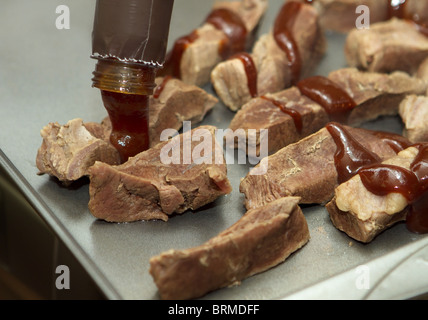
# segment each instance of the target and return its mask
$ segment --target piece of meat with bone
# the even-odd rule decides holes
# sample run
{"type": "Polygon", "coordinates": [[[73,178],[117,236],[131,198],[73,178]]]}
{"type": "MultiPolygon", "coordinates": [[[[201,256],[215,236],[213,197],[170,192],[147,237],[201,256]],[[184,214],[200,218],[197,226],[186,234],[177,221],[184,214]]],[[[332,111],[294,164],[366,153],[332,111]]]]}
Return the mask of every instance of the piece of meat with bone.
{"type": "Polygon", "coordinates": [[[283,6],[277,16],[272,29],[269,33],[262,36],[256,43],[251,54],[238,54],[225,61],[218,64],[211,73],[211,81],[218,96],[231,110],[236,111],[252,98],[269,93],[274,93],[289,87],[301,78],[309,75],[324,56],[326,43],[323,31],[318,24],[318,16],[312,6],[290,1],[283,6]]]}
{"type": "Polygon", "coordinates": [[[375,73],[360,71],[354,68],[344,68],[330,73],[326,79],[322,77],[313,77],[302,80],[294,87],[272,94],[252,99],[247,103],[236,113],[229,126],[230,130],[226,135],[228,147],[243,148],[242,141],[250,141],[249,136],[251,131],[256,131],[255,149],[259,155],[261,147],[267,147],[268,153],[272,154],[291,143],[296,142],[320,129],[332,120],[355,126],[385,115],[398,115],[399,104],[409,94],[423,94],[428,87],[428,83],[420,79],[412,77],[402,72],[395,72],[391,74],[375,73]],[[268,130],[268,135],[263,136],[262,130],[268,130]]]}
{"type": "Polygon", "coordinates": [[[428,57],[428,37],[422,33],[414,22],[394,18],[386,22],[382,22],[372,25],[370,29],[366,30],[360,30],[356,29],[350,32],[347,38],[345,46],[345,55],[349,66],[354,67],[373,72],[384,72],[403,71],[411,74],[415,74],[423,60],[428,57]]]}
{"type": "MultiPolygon", "coordinates": [[[[241,180],[239,191],[245,195],[245,205],[247,209],[251,209],[263,206],[279,198],[289,196],[299,196],[302,204],[325,204],[333,198],[335,188],[339,183],[339,175],[336,165],[335,156],[340,144],[346,145],[346,142],[338,142],[329,130],[329,127],[341,127],[337,124],[329,123],[326,127],[294,144],[289,145],[271,156],[266,157],[241,180]],[[260,172],[261,168],[265,174],[253,174],[253,172],[260,172]]],[[[396,155],[400,151],[409,146],[410,142],[398,135],[345,126],[342,126],[342,138],[351,136],[353,140],[359,141],[361,145],[377,155],[378,159],[386,160],[396,155]]],[[[352,150],[351,146],[346,150],[352,150]]]]}
{"type": "Polygon", "coordinates": [[[156,78],[157,86],[154,94],[150,100],[149,126],[150,134],[150,141],[152,147],[160,142],[160,137],[163,130],[168,129],[181,130],[184,121],[190,121],[194,124],[201,122],[209,111],[218,103],[218,99],[199,87],[193,85],[189,85],[179,80],[167,76],[166,78],[156,78]]]}
{"type": "MultiPolygon", "coordinates": [[[[423,147],[417,147],[413,146],[401,152],[396,156],[380,164],[364,168],[356,175],[336,188],[333,200],[326,205],[334,226],[359,242],[369,243],[384,230],[401,221],[407,220],[409,210],[415,214],[415,204],[420,202],[421,198],[427,196],[428,185],[422,182],[428,178],[426,167],[428,160],[427,153],[422,151],[423,147]],[[419,170],[425,161],[425,172],[419,170]],[[423,155],[417,161],[419,154],[423,155]],[[419,172],[423,175],[418,176],[419,172]]],[[[424,218],[426,226],[418,224],[409,228],[413,231],[420,230],[428,227],[426,223],[428,219],[424,218]]],[[[425,199],[425,209],[421,215],[426,217],[427,204],[425,199]]]]}
{"type": "Polygon", "coordinates": [[[180,214],[188,210],[195,210],[231,192],[231,186],[227,176],[227,168],[221,146],[216,140],[215,135],[216,128],[212,126],[201,126],[158,144],[154,147],[131,158],[124,164],[117,166],[111,166],[101,162],[96,162],[89,170],[90,176],[89,195],[90,193],[89,209],[96,218],[112,222],[127,222],[156,219],[167,221],[172,214],[180,214]]]}
{"type": "Polygon", "coordinates": [[[309,240],[310,236],[306,220],[298,204],[300,198],[288,197],[279,199],[263,207],[249,211],[233,225],[215,237],[200,246],[184,250],[170,250],[150,259],[150,272],[158,288],[161,299],[169,300],[180,300],[198,298],[217,289],[239,284],[244,279],[272,268],[286,260],[291,254],[304,246],[309,240]]]}
{"type": "Polygon", "coordinates": [[[104,140],[105,133],[98,124],[94,123],[84,124],[82,119],[74,119],[63,125],[56,123],[50,123],[41,130],[41,135],[43,140],[36,157],[36,164],[40,174],[47,174],[55,177],[65,185],[67,185],[83,177],[88,175],[88,169],[97,161],[102,161],[110,164],[115,165],[120,163],[120,157],[118,152],[111,144],[104,140]]]}
{"type": "Polygon", "coordinates": [[[428,0],[405,0],[395,1],[387,0],[383,1],[375,0],[315,0],[311,1],[305,0],[297,0],[300,2],[306,3],[311,2],[320,15],[320,24],[324,29],[343,33],[347,33],[357,27],[369,27],[373,24],[380,22],[386,21],[394,17],[401,18],[411,19],[421,23],[428,23],[428,0]]]}
{"type": "Polygon", "coordinates": [[[413,143],[428,142],[428,97],[426,96],[410,95],[404,99],[399,108],[399,112],[405,126],[403,134],[405,136],[413,143]]]}
{"type": "Polygon", "coordinates": [[[207,84],[210,80],[210,74],[215,65],[224,60],[231,55],[238,52],[249,50],[253,44],[259,24],[266,11],[268,3],[267,0],[244,0],[240,1],[220,1],[215,3],[211,12],[201,26],[196,29],[191,33],[176,40],[173,46],[167,55],[164,67],[158,73],[159,76],[171,75],[182,80],[184,83],[200,86],[207,84]]]}

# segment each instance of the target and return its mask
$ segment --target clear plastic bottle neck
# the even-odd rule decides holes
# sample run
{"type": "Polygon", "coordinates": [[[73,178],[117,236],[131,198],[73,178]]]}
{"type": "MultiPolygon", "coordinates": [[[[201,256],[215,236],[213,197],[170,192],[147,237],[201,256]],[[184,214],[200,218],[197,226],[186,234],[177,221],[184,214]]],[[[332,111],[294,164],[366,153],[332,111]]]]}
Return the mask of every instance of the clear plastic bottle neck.
{"type": "Polygon", "coordinates": [[[97,59],[97,64],[93,73],[94,77],[92,78],[93,86],[101,90],[126,94],[147,95],[152,95],[156,85],[155,81],[157,68],[152,67],[137,63],[127,62],[111,58],[113,59],[97,59]]]}

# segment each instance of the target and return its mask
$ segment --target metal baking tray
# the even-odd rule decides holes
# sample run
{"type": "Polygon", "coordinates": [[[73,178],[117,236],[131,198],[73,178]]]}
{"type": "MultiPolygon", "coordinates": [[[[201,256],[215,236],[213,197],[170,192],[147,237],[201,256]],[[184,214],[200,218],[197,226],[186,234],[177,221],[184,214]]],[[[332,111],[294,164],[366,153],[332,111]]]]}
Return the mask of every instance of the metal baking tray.
{"type": "MultiPolygon", "coordinates": [[[[91,79],[95,62],[89,58],[91,50],[91,35],[95,1],[75,0],[67,3],[70,13],[70,29],[57,29],[55,22],[58,16],[56,7],[65,3],[55,0],[3,0],[0,12],[0,163],[16,181],[23,193],[40,215],[70,249],[108,299],[159,299],[156,287],[148,271],[150,258],[172,248],[179,249],[200,245],[234,223],[244,214],[243,197],[239,192],[239,181],[248,173],[249,165],[229,164],[228,171],[234,192],[201,209],[175,217],[166,223],[158,221],[115,224],[96,220],[88,210],[88,185],[83,183],[66,189],[47,176],[38,176],[35,161],[37,150],[41,144],[40,129],[50,122],[64,123],[75,118],[81,118],[85,121],[99,121],[106,115],[98,90],[91,88],[91,79]]],[[[372,243],[364,245],[353,240],[332,226],[325,208],[318,206],[304,206],[303,210],[309,224],[311,239],[306,246],[292,255],[283,263],[272,269],[244,280],[239,286],[221,289],[207,295],[201,299],[347,299],[391,298],[405,299],[428,293],[428,237],[409,233],[404,224],[397,225],[378,236],[372,243]]],[[[176,0],[171,24],[170,43],[180,36],[187,34],[200,24],[211,9],[212,1],[188,0],[176,0]]],[[[343,54],[344,35],[328,33],[328,53],[314,74],[328,75],[329,71],[347,66],[343,54]]],[[[234,114],[219,102],[202,123],[226,128],[234,114]]],[[[399,117],[387,117],[363,125],[368,128],[401,133],[403,128],[399,117]]],[[[259,30],[260,34],[268,32],[283,0],[270,0],[268,11],[259,30]]],[[[214,94],[209,84],[205,89],[214,94]]]]}

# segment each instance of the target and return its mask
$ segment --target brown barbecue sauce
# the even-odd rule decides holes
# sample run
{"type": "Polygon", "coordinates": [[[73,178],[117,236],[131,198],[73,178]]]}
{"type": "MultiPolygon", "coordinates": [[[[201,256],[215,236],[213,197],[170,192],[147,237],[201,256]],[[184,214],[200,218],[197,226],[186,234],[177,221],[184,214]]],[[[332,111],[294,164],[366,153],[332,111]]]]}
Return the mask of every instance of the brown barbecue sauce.
{"type": "Polygon", "coordinates": [[[285,104],[278,100],[264,96],[261,96],[261,98],[268,101],[277,107],[283,112],[288,115],[291,116],[294,122],[296,128],[299,133],[301,133],[303,127],[302,118],[301,114],[298,111],[291,108],[286,107],[285,104]]]}
{"type": "Polygon", "coordinates": [[[153,98],[158,99],[164,90],[167,84],[173,77],[170,75],[168,75],[164,77],[162,81],[156,88],[153,95],[153,98]]]}
{"type": "MultiPolygon", "coordinates": [[[[204,22],[212,25],[217,29],[223,31],[227,38],[227,41],[219,44],[219,53],[222,58],[226,59],[231,55],[245,50],[248,32],[244,23],[239,15],[228,9],[224,8],[217,9],[213,9],[204,22]]],[[[181,63],[183,55],[188,46],[197,40],[199,36],[197,29],[189,34],[181,37],[175,42],[171,51],[167,55],[163,69],[159,70],[158,75],[160,76],[171,75],[176,78],[181,79],[181,63]]]]}
{"type": "Polygon", "coordinates": [[[127,161],[129,157],[135,156],[139,153],[147,150],[150,146],[148,117],[149,107],[149,96],[152,95],[155,87],[156,68],[147,66],[139,63],[130,63],[111,58],[109,59],[99,59],[96,65],[96,69],[93,73],[93,86],[100,89],[103,103],[111,121],[112,129],[110,137],[110,141],[114,147],[118,150],[122,162],[127,161]]]}
{"type": "Polygon", "coordinates": [[[219,8],[213,10],[208,16],[204,22],[211,24],[218,30],[222,31],[226,35],[227,39],[227,43],[221,43],[219,50],[220,55],[224,60],[232,55],[246,50],[246,45],[248,32],[246,27],[240,16],[228,9],[224,8],[219,8]]]}
{"type": "MultiPolygon", "coordinates": [[[[418,233],[428,233],[428,144],[423,144],[415,145],[419,150],[418,155],[412,164],[409,170],[397,166],[382,164],[380,158],[375,154],[363,146],[341,125],[337,123],[329,123],[326,127],[333,138],[337,146],[337,150],[334,158],[338,176],[338,182],[342,183],[348,180],[356,174],[359,174],[363,183],[367,190],[376,195],[380,196],[384,196],[391,193],[401,193],[409,202],[409,211],[406,221],[406,225],[411,232],[418,233]]],[[[392,142],[396,135],[382,132],[373,132],[373,134],[388,142],[393,149],[397,153],[411,146],[404,138],[398,138],[395,143],[392,142]]]]}
{"type": "Polygon", "coordinates": [[[250,54],[244,52],[240,52],[229,58],[232,59],[239,59],[242,63],[244,67],[247,79],[249,92],[250,92],[251,97],[254,98],[258,96],[257,77],[257,69],[253,60],[250,54]]]}
{"type": "Polygon", "coordinates": [[[419,15],[416,14],[412,15],[408,13],[406,8],[408,1],[406,0],[402,0],[398,2],[391,0],[386,0],[388,4],[388,19],[396,18],[406,20],[413,23],[418,31],[423,35],[428,37],[428,26],[425,21],[420,21],[419,15]]]}
{"type": "Polygon", "coordinates": [[[337,148],[334,158],[336,168],[338,175],[338,182],[342,183],[353,177],[362,168],[366,166],[379,163],[381,160],[376,154],[367,149],[362,145],[340,124],[332,122],[332,123],[327,124],[326,128],[332,136],[337,148]]]}
{"type": "Polygon", "coordinates": [[[109,115],[112,125],[112,132],[110,137],[110,141],[115,148],[119,151],[122,163],[127,161],[129,157],[135,156],[139,153],[148,149],[150,144],[148,122],[149,95],[126,94],[102,90],[101,92],[104,105],[109,115]]]}
{"type": "Polygon", "coordinates": [[[164,75],[171,75],[176,78],[181,78],[181,63],[182,57],[184,53],[188,46],[197,40],[199,36],[196,29],[194,31],[187,35],[183,36],[176,40],[172,49],[167,55],[165,61],[163,69],[159,70],[158,74],[159,76],[164,75]]]}
{"type": "Polygon", "coordinates": [[[300,53],[297,43],[293,35],[293,29],[297,16],[303,5],[302,3],[292,1],[286,3],[281,9],[274,23],[273,31],[273,35],[277,44],[285,53],[289,62],[289,66],[291,71],[292,84],[296,83],[300,77],[302,64],[300,53]]]}
{"type": "Polygon", "coordinates": [[[297,85],[302,94],[321,105],[326,111],[330,117],[331,120],[337,122],[346,123],[349,115],[350,111],[356,107],[356,104],[346,91],[345,91],[328,78],[320,76],[315,76],[300,81],[297,85]]]}
{"type": "Polygon", "coordinates": [[[409,203],[409,211],[406,219],[406,223],[409,230],[415,233],[428,233],[428,144],[415,146],[419,149],[418,155],[412,164],[409,170],[401,167],[382,164],[378,164],[370,167],[364,168],[359,172],[362,181],[367,190],[376,195],[380,196],[384,196],[391,193],[398,193],[404,196],[409,203]]]}

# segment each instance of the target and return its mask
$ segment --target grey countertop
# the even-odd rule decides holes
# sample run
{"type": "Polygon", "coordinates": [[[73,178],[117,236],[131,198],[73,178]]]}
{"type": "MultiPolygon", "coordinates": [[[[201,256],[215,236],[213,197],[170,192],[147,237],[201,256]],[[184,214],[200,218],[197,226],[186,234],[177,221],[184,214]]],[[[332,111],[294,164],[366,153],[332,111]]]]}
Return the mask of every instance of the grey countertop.
{"type": "MultiPolygon", "coordinates": [[[[91,35],[95,1],[75,0],[66,3],[70,10],[70,30],[58,30],[55,25],[56,7],[64,2],[55,0],[3,0],[0,18],[0,163],[18,183],[22,191],[41,216],[66,244],[109,299],[159,299],[157,289],[148,271],[150,257],[172,248],[177,249],[197,246],[219,233],[235,222],[244,214],[243,197],[239,192],[239,181],[250,169],[246,165],[230,164],[228,170],[234,192],[199,210],[174,217],[167,223],[159,221],[114,224],[96,220],[88,210],[88,186],[84,184],[66,188],[47,176],[38,176],[35,161],[37,150],[41,144],[40,129],[51,121],[63,124],[74,118],[81,118],[85,121],[100,121],[106,114],[98,91],[90,87],[95,61],[89,58],[91,51],[91,35]]],[[[428,291],[428,238],[408,232],[404,224],[397,225],[383,233],[370,244],[364,245],[356,242],[332,227],[325,207],[306,205],[303,209],[310,228],[311,240],[305,247],[294,254],[284,263],[268,271],[245,280],[240,286],[222,289],[207,295],[203,299],[321,299],[408,298],[428,291]],[[361,269],[370,275],[370,284],[367,288],[358,285],[361,269]]],[[[176,0],[171,27],[170,42],[199,25],[211,8],[211,1],[189,0],[176,0]]],[[[328,34],[328,54],[314,74],[326,75],[330,71],[347,65],[343,55],[344,35],[328,34]]],[[[233,114],[220,102],[203,122],[227,129],[233,114]]],[[[365,125],[365,127],[401,133],[402,126],[400,119],[390,116],[365,125]]],[[[259,32],[266,33],[283,1],[271,0],[268,11],[259,32]]],[[[206,90],[213,93],[211,86],[206,86],[206,90]]]]}

